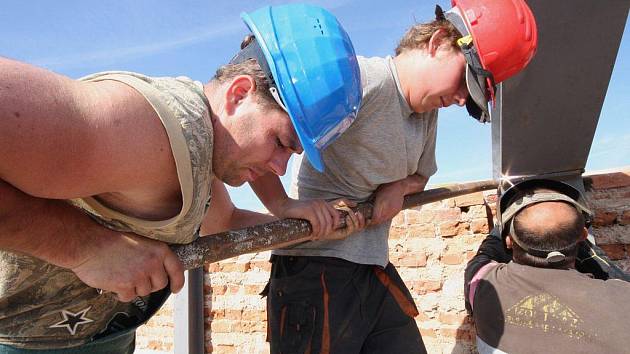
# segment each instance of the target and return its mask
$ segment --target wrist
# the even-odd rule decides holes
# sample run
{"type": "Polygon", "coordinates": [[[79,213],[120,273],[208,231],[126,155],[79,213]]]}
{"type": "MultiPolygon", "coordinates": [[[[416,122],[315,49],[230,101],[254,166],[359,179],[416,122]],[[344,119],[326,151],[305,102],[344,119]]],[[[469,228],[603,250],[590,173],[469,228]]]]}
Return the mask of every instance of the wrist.
{"type": "Polygon", "coordinates": [[[405,185],[405,190],[404,195],[407,195],[417,193],[423,191],[429,178],[416,174],[408,176],[404,181],[405,181],[404,187],[405,185]]]}
{"type": "Polygon", "coordinates": [[[61,201],[51,201],[45,212],[55,211],[56,221],[49,220],[41,227],[34,229],[32,234],[45,227],[47,232],[39,232],[43,237],[33,250],[34,256],[54,265],[70,269],[77,267],[98,252],[102,252],[105,245],[105,239],[113,243],[112,236],[103,234],[114,232],[98,224],[77,208],[61,201]]]}
{"type": "Polygon", "coordinates": [[[0,206],[0,248],[29,255],[49,263],[66,268],[81,261],[80,256],[86,254],[86,248],[91,247],[93,252],[99,249],[90,242],[92,238],[107,239],[102,233],[110,231],[97,224],[81,211],[64,201],[40,198],[31,196],[0,180],[0,193],[3,197],[0,206]]]}
{"type": "Polygon", "coordinates": [[[269,211],[274,215],[278,217],[283,217],[284,212],[288,209],[293,199],[290,198],[285,196],[286,197],[281,197],[274,200],[269,206],[269,211]]]}

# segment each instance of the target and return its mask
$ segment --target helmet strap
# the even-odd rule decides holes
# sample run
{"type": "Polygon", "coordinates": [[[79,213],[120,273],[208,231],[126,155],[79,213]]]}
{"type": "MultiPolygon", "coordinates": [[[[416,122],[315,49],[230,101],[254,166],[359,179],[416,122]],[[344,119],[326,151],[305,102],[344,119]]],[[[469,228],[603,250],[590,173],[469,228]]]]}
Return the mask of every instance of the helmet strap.
{"type": "Polygon", "coordinates": [[[495,92],[496,90],[496,86],[493,75],[491,72],[484,69],[480,61],[478,53],[472,41],[462,41],[461,39],[457,41],[463,53],[467,63],[473,72],[478,76],[484,77],[489,80],[492,87],[495,92]]]}
{"type": "Polygon", "coordinates": [[[229,64],[238,64],[250,59],[255,59],[261,68],[269,84],[269,88],[271,95],[284,111],[288,111],[279,93],[275,80],[273,79],[273,75],[270,69],[267,61],[257,40],[255,39],[242,49],[230,60],[229,64]]]}

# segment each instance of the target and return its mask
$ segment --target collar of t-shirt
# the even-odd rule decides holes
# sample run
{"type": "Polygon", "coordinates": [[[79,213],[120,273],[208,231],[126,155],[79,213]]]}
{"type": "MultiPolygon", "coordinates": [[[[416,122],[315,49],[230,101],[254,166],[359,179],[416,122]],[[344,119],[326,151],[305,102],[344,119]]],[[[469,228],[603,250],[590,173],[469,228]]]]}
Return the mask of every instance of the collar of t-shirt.
{"type": "Polygon", "coordinates": [[[395,64],[391,56],[387,56],[386,59],[396,85],[398,93],[400,105],[401,105],[401,112],[407,117],[411,116],[414,113],[406,99],[402,90],[398,76],[395,64]]]}

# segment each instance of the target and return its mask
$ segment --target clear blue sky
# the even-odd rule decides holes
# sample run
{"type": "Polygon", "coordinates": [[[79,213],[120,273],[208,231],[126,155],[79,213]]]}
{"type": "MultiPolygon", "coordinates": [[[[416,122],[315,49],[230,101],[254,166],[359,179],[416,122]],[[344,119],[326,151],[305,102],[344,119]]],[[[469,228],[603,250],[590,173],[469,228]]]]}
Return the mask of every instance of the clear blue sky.
{"type": "MultiPolygon", "coordinates": [[[[105,70],[128,70],[156,76],[173,76],[184,75],[203,82],[209,81],[218,66],[227,62],[236,52],[242,38],[248,31],[238,15],[243,11],[251,11],[263,5],[285,3],[276,1],[174,0],[97,1],[91,0],[65,0],[61,1],[10,1],[3,3],[0,15],[0,55],[28,62],[74,78],[90,73],[105,70]]],[[[425,21],[433,17],[435,1],[401,0],[380,1],[370,0],[309,1],[327,8],[336,15],[349,33],[358,54],[366,56],[383,56],[391,54],[399,38],[412,23],[425,21]]],[[[458,182],[492,177],[490,126],[476,123],[460,108],[448,108],[440,112],[437,152],[439,170],[430,183],[458,182]]],[[[630,28],[627,24],[587,164],[586,171],[630,165],[630,28]]],[[[261,205],[248,187],[229,190],[238,207],[259,209],[261,205]]],[[[437,0],[445,8],[450,8],[450,1],[437,0]]],[[[287,182],[290,176],[285,176],[282,181],[287,182]]]]}

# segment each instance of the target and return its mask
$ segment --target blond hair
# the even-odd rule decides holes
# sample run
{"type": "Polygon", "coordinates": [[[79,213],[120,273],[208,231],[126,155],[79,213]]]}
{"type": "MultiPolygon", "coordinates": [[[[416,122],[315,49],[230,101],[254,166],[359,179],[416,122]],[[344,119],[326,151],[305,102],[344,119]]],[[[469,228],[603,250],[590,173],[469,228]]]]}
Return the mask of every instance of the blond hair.
{"type": "Polygon", "coordinates": [[[408,50],[421,49],[425,49],[428,44],[431,37],[437,30],[444,30],[445,34],[440,44],[449,44],[454,49],[458,48],[457,44],[457,40],[462,37],[461,33],[450,22],[445,19],[440,20],[436,19],[428,23],[416,24],[409,28],[405,34],[401,39],[394,53],[398,55],[408,50]]]}

